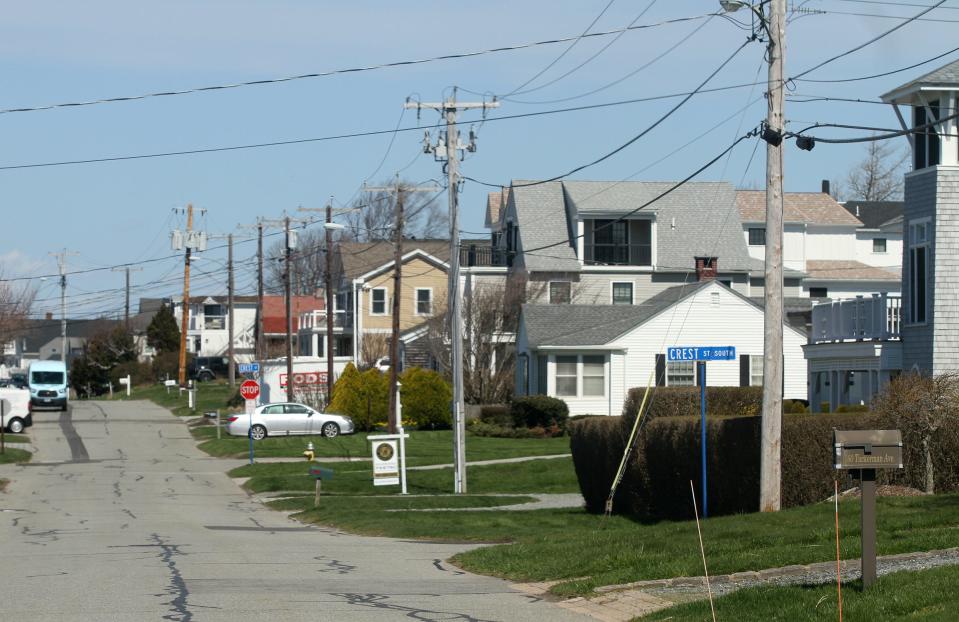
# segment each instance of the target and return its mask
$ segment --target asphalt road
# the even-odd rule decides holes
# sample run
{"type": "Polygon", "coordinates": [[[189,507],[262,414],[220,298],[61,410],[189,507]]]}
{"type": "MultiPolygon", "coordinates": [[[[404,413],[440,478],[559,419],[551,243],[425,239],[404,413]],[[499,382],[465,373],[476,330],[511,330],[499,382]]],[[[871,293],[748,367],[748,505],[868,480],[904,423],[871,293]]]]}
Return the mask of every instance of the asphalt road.
{"type": "Polygon", "coordinates": [[[442,561],[470,546],[359,537],[299,524],[253,500],[225,475],[231,463],[207,457],[197,450],[183,422],[151,403],[77,402],[69,413],[36,413],[31,435],[38,452],[27,466],[0,465],[0,476],[12,480],[0,501],[0,619],[7,621],[103,621],[166,620],[183,622],[264,620],[357,621],[415,620],[426,621],[568,621],[589,619],[511,589],[507,582],[462,572],[442,561]]]}

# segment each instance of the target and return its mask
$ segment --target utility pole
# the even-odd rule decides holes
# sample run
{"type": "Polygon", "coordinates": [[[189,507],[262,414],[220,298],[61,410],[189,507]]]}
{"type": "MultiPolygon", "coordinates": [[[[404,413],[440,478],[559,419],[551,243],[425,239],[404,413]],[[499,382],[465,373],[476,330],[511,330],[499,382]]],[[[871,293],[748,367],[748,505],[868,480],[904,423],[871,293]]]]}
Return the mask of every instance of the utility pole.
{"type": "Polygon", "coordinates": [[[460,250],[458,218],[459,151],[476,152],[475,135],[471,129],[469,145],[460,145],[458,127],[456,121],[457,113],[462,110],[479,109],[484,110],[500,107],[498,102],[456,102],[456,88],[447,101],[439,103],[406,102],[405,108],[427,108],[435,110],[442,114],[446,122],[445,154],[437,153],[442,147],[440,142],[436,146],[430,145],[428,133],[425,139],[424,151],[435,154],[435,159],[445,161],[447,170],[450,232],[450,242],[451,246],[447,309],[450,320],[451,348],[451,360],[453,380],[453,392],[452,415],[454,431],[454,490],[458,495],[467,493],[465,454],[465,409],[463,385],[463,322],[459,292],[460,276],[460,250]]]}
{"type": "MultiPolygon", "coordinates": [[[[324,235],[325,239],[324,280],[325,297],[326,343],[327,374],[326,389],[326,402],[328,406],[333,400],[334,374],[334,358],[335,354],[334,339],[334,326],[335,296],[333,290],[333,276],[332,269],[333,255],[332,251],[333,247],[332,231],[343,227],[333,223],[333,214],[332,210],[333,200],[332,196],[324,209],[325,215],[324,235]]],[[[298,210],[306,212],[319,211],[319,208],[302,208],[298,210]]]]}
{"type": "Polygon", "coordinates": [[[291,285],[292,267],[291,263],[292,247],[290,224],[290,217],[284,217],[285,260],[285,269],[284,273],[285,279],[286,309],[286,347],[287,369],[287,402],[291,402],[295,399],[294,388],[292,333],[292,296],[291,285]]]}
{"type": "Polygon", "coordinates": [[[402,421],[398,421],[397,413],[398,409],[397,396],[399,361],[399,346],[401,310],[403,239],[406,194],[416,192],[432,192],[439,189],[432,187],[413,187],[403,184],[397,175],[394,187],[373,187],[363,186],[368,191],[385,191],[395,193],[394,252],[393,298],[392,309],[392,324],[390,350],[390,370],[388,423],[389,433],[393,434],[397,433],[397,426],[402,425],[402,421]]]}
{"type": "Polygon", "coordinates": [[[257,274],[258,282],[257,294],[258,300],[257,315],[256,338],[256,356],[258,361],[262,360],[265,356],[264,347],[264,336],[263,332],[264,328],[263,316],[264,296],[263,261],[263,225],[260,221],[257,225],[257,252],[258,270],[257,274]]]}
{"type": "Polygon", "coordinates": [[[57,258],[58,268],[59,268],[61,293],[60,297],[61,317],[61,361],[67,363],[67,352],[68,348],[67,341],[67,330],[65,294],[66,288],[66,257],[72,255],[77,255],[80,253],[69,251],[64,248],[60,253],[49,253],[57,258]]]}
{"type": "Polygon", "coordinates": [[[768,102],[767,131],[776,132],[767,139],[766,200],[766,232],[764,286],[765,309],[764,318],[764,359],[761,442],[760,510],[766,512],[781,510],[781,455],[782,433],[783,360],[783,167],[782,134],[784,130],[784,90],[785,20],[786,0],[771,0],[767,25],[768,43],[768,102]]]}
{"type": "Polygon", "coordinates": [[[235,386],[236,376],[236,370],[234,346],[234,297],[235,293],[233,255],[233,235],[231,232],[228,236],[228,341],[228,374],[230,387],[235,386]]]}
{"type": "Polygon", "coordinates": [[[125,327],[128,333],[130,330],[130,291],[131,287],[130,272],[133,271],[142,271],[142,268],[131,268],[129,265],[121,268],[112,268],[113,272],[121,271],[125,271],[125,327]]]}
{"type": "Polygon", "coordinates": [[[178,384],[183,388],[186,384],[186,349],[187,333],[189,326],[189,316],[190,310],[189,289],[191,248],[191,236],[193,221],[193,204],[187,204],[187,217],[185,241],[183,298],[181,322],[180,343],[178,366],[178,384]]]}

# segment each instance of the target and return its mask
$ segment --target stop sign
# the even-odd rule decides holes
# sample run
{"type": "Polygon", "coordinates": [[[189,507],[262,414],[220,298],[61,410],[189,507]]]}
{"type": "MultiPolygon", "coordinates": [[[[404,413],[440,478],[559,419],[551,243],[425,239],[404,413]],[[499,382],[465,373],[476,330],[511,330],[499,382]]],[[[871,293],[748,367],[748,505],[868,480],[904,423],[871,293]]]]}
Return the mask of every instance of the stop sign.
{"type": "Polygon", "coordinates": [[[254,400],[258,398],[260,393],[260,388],[258,383],[253,380],[245,380],[241,385],[239,390],[242,397],[248,400],[254,400]]]}

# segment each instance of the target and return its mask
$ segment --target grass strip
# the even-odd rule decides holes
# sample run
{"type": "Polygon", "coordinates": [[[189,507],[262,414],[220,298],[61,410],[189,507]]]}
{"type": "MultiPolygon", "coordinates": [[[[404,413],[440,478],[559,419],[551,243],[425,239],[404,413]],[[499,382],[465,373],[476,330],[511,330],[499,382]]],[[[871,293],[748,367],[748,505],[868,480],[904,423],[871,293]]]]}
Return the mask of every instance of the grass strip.
{"type": "MultiPolygon", "coordinates": [[[[897,572],[880,578],[867,590],[863,592],[860,580],[843,585],[843,615],[847,620],[920,620],[937,621],[954,619],[959,608],[959,567],[952,566],[925,570],[897,572]]],[[[760,587],[741,590],[715,600],[717,618],[727,620],[788,620],[792,622],[811,621],[833,621],[838,619],[836,585],[816,586],[760,587]]],[[[710,619],[709,601],[698,601],[673,607],[641,618],[642,622],[699,622],[710,619]]]]}
{"type": "Polygon", "coordinates": [[[19,463],[29,462],[32,457],[32,453],[27,451],[13,448],[6,448],[4,453],[0,453],[0,464],[19,463]]]}
{"type": "Polygon", "coordinates": [[[236,387],[230,387],[227,383],[210,382],[206,383],[198,383],[196,407],[192,409],[188,407],[188,397],[186,392],[181,392],[175,387],[168,389],[162,385],[142,385],[132,388],[132,394],[129,398],[123,393],[118,392],[114,394],[114,400],[149,400],[160,406],[167,408],[177,416],[194,416],[209,411],[220,409],[221,413],[225,412],[227,402],[236,391],[236,387]]]}

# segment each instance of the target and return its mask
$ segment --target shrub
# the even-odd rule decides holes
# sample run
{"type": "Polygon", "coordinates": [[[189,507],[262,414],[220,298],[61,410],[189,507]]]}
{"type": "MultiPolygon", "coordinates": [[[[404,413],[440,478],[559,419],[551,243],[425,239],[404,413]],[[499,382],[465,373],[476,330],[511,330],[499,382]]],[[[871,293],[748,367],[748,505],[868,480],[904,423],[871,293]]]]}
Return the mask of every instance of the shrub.
{"type": "Polygon", "coordinates": [[[565,431],[568,418],[568,408],[565,402],[559,399],[543,395],[532,395],[515,398],[510,406],[510,413],[514,428],[531,428],[540,427],[546,429],[555,427],[565,431]]]}
{"type": "Polygon", "coordinates": [[[837,407],[835,411],[837,413],[850,413],[867,412],[869,411],[869,407],[865,405],[857,404],[842,404],[837,407]]]}
{"type": "Polygon", "coordinates": [[[831,412],[831,406],[830,402],[826,401],[820,403],[820,412],[823,413],[827,413],[831,412]]]}
{"type": "Polygon", "coordinates": [[[118,364],[110,370],[109,377],[114,386],[114,390],[118,390],[120,378],[124,378],[129,375],[132,385],[136,385],[153,384],[152,366],[148,363],[141,363],[137,361],[126,361],[118,364]]]}
{"type": "Polygon", "coordinates": [[[505,405],[484,405],[480,407],[479,421],[487,424],[502,427],[507,427],[512,428],[513,422],[509,407],[505,405]]]}
{"type": "Polygon", "coordinates": [[[400,376],[401,388],[402,414],[404,419],[412,420],[418,429],[450,429],[452,422],[450,406],[452,398],[452,387],[439,373],[416,367],[409,367],[400,376]]]}
{"type": "MultiPolygon", "coordinates": [[[[745,416],[758,415],[761,409],[762,387],[706,387],[706,393],[708,414],[718,416],[745,416]]],[[[648,418],[695,416],[700,413],[700,389],[696,387],[658,387],[651,391],[647,402],[648,418]]],[[[645,387],[630,389],[624,404],[622,423],[628,430],[632,428],[645,392],[645,387]]]]}
{"type": "Polygon", "coordinates": [[[152,370],[153,380],[158,381],[163,381],[167,379],[174,379],[178,378],[179,364],[179,357],[177,352],[161,352],[154,356],[151,366],[152,370]]]}
{"type": "Polygon", "coordinates": [[[564,433],[557,428],[547,429],[540,427],[529,428],[521,427],[517,428],[510,426],[501,426],[487,423],[477,420],[469,426],[469,431],[476,436],[506,438],[545,438],[553,436],[559,436],[564,433]]]}
{"type": "Polygon", "coordinates": [[[359,430],[372,431],[378,424],[387,422],[388,400],[388,379],[376,369],[371,369],[361,374],[351,362],[336,381],[334,387],[334,398],[328,408],[329,412],[337,413],[351,417],[359,430]]]}
{"type": "Polygon", "coordinates": [[[808,410],[801,400],[784,400],[783,405],[783,412],[787,414],[794,414],[807,413],[808,410]]]}

